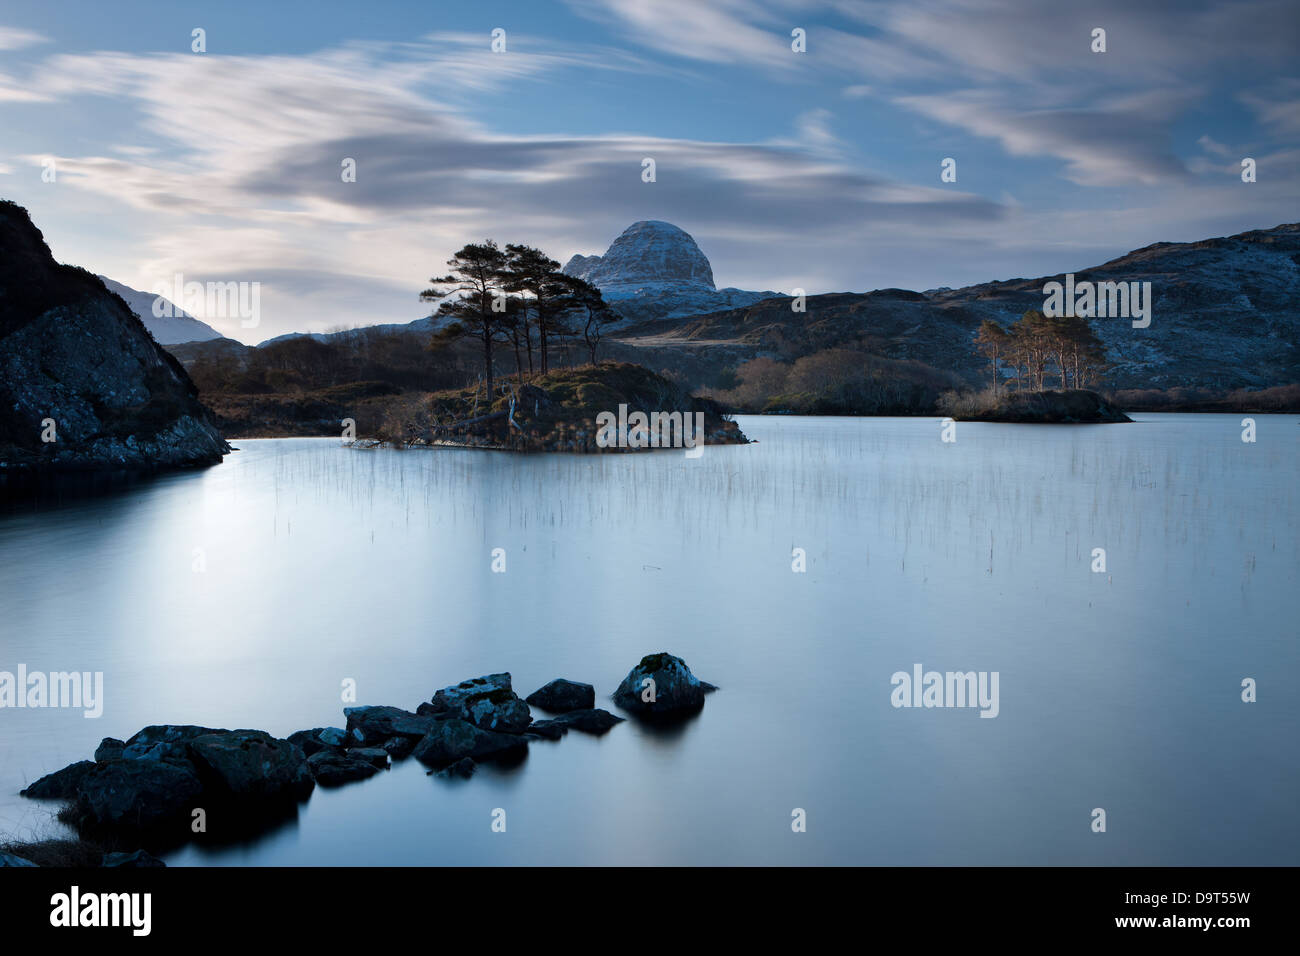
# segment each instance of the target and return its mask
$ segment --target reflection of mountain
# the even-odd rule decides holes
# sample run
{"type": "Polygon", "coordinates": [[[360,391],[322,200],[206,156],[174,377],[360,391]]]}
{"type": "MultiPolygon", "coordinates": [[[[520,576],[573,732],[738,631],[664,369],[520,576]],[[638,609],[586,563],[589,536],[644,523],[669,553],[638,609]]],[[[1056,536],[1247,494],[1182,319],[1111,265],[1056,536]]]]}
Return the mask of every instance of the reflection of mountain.
{"type": "Polygon", "coordinates": [[[121,297],[141,320],[157,342],[163,345],[168,345],[222,338],[221,333],[185,312],[164,298],[136,290],[101,275],[100,279],[109,290],[121,297]],[[159,298],[170,307],[171,315],[158,317],[153,314],[154,302],[159,298]]]}
{"type": "Polygon", "coordinates": [[[219,462],[228,449],[218,434],[209,411],[198,402],[196,388],[179,363],[153,340],[128,305],[88,271],[55,263],[39,231],[21,206],[0,200],[0,465],[75,468],[146,468],[219,462]]]}

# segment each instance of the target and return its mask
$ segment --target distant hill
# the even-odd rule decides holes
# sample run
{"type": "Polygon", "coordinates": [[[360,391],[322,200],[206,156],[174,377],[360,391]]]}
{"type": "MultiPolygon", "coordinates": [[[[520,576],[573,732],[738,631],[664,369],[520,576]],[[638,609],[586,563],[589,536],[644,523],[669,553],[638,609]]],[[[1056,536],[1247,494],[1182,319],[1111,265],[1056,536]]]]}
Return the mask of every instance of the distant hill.
{"type": "Polygon", "coordinates": [[[185,312],[166,298],[137,290],[101,275],[97,276],[110,291],[121,297],[141,320],[159,344],[170,345],[224,338],[221,333],[185,312]],[[154,315],[154,304],[158,299],[170,306],[172,315],[160,317],[154,315]]]}
{"type": "MultiPolygon", "coordinates": [[[[1300,223],[1190,243],[1157,243],[1097,266],[1078,268],[1075,281],[1151,282],[1153,313],[1149,328],[1134,328],[1126,318],[1095,318],[1090,322],[1114,365],[1107,377],[1108,387],[1140,389],[1200,388],[1213,389],[1264,388],[1300,382],[1300,223]]],[[[694,382],[704,382],[744,360],[761,356],[787,361],[828,348],[855,349],[888,359],[919,361],[941,372],[958,374],[974,383],[987,375],[987,362],[974,352],[971,339],[985,318],[1008,325],[1026,311],[1044,308],[1044,284],[1065,279],[1059,275],[1016,279],[923,293],[894,289],[809,296],[805,312],[795,312],[788,296],[699,316],[632,323],[617,330],[618,357],[658,368],[685,368],[694,382]]]]}

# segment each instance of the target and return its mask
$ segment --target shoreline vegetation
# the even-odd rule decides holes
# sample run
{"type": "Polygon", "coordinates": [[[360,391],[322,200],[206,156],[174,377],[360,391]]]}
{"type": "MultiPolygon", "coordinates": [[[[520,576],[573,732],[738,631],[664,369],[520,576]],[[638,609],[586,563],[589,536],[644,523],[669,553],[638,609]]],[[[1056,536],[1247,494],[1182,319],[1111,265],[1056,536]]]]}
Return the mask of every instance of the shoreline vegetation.
{"type": "MultiPolygon", "coordinates": [[[[228,730],[189,725],[149,725],[125,741],[104,737],[92,757],[40,778],[21,791],[22,797],[62,802],[57,818],[75,831],[78,837],[0,841],[0,866],[163,866],[155,855],[188,844],[231,844],[260,837],[293,818],[317,787],[337,787],[369,778],[410,756],[426,768],[428,774],[450,781],[470,779],[481,761],[514,767],[527,758],[531,743],[560,741],[570,730],[601,736],[627,719],[596,707],[595,686],[558,677],[522,699],[513,689],[511,675],[503,671],[443,687],[412,711],[385,705],[344,707],[345,727],[318,727],[295,732],[282,739],[260,730],[228,730]],[[532,706],[554,716],[536,721],[532,706]],[[209,812],[221,824],[208,834],[209,812]]],[[[637,720],[650,725],[678,725],[698,715],[715,686],[696,677],[680,657],[662,651],[645,656],[629,670],[609,699],[637,720]]]]}

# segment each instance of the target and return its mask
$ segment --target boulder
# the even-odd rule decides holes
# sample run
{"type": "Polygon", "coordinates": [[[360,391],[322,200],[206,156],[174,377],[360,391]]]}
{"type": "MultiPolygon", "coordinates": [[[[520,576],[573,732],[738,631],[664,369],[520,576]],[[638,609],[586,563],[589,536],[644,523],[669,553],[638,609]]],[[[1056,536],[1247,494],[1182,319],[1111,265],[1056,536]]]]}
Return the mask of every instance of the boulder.
{"type": "Polygon", "coordinates": [[[41,778],[20,792],[20,795],[35,799],[66,799],[75,797],[88,773],[96,767],[95,761],[80,761],[41,778]]]}
{"type": "Polygon", "coordinates": [[[111,852],[104,854],[101,866],[107,868],[157,868],[166,866],[164,861],[142,849],[131,852],[111,852]]]}
{"type": "Polygon", "coordinates": [[[374,765],[364,760],[351,757],[347,751],[335,751],[326,749],[317,752],[307,759],[306,763],[316,782],[323,787],[335,787],[351,782],[368,778],[378,772],[374,765]]]}
{"type": "Polygon", "coordinates": [[[552,681],[528,696],[525,701],[530,705],[554,713],[565,713],[577,710],[592,709],[595,705],[595,696],[594,687],[589,684],[575,682],[560,678],[552,681]]]}
{"type": "Polygon", "coordinates": [[[101,742],[94,753],[94,761],[101,763],[114,759],[121,759],[125,746],[125,742],[114,738],[103,738],[101,742]]]}
{"type": "Polygon", "coordinates": [[[203,792],[203,786],[193,769],[162,760],[142,759],[124,759],[96,765],[82,781],[78,801],[81,822],[106,827],[144,829],[169,823],[189,814],[203,792]]]}
{"type": "Polygon", "coordinates": [[[430,775],[436,773],[438,777],[449,778],[469,779],[474,774],[477,765],[471,758],[463,758],[443,769],[438,771],[429,771],[430,775]]]}
{"type": "MultiPolygon", "coordinates": [[[[361,706],[345,708],[344,712],[347,718],[347,733],[354,739],[359,739],[363,746],[377,746],[393,736],[406,736],[418,740],[427,734],[433,722],[433,717],[417,714],[391,706],[361,706]]],[[[356,743],[349,742],[347,746],[356,746],[356,743]]]]}
{"type": "Polygon", "coordinates": [[[381,747],[369,747],[367,748],[353,748],[346,752],[351,759],[364,761],[374,766],[378,769],[387,769],[389,765],[389,752],[381,747]]]}
{"type": "Polygon", "coordinates": [[[0,851],[0,867],[35,867],[38,865],[17,855],[0,851]]]}
{"type": "Polygon", "coordinates": [[[594,735],[602,735],[624,719],[601,709],[586,709],[571,711],[552,719],[537,721],[529,727],[529,733],[537,733],[550,739],[557,739],[570,729],[574,729],[594,735]]]}
{"type": "Polygon", "coordinates": [[[696,678],[682,659],[664,652],[646,656],[632,669],[620,684],[612,698],[618,706],[640,716],[649,718],[681,716],[698,711],[703,706],[705,692],[717,689],[696,678]],[[646,700],[641,696],[653,688],[653,699],[646,700]],[[653,681],[652,685],[646,683],[647,679],[653,681]]]}
{"type": "Polygon", "coordinates": [[[485,730],[517,734],[523,732],[532,720],[528,705],[512,690],[510,673],[498,673],[465,681],[439,690],[432,699],[432,714],[456,717],[485,730]]]}
{"type": "Polygon", "coordinates": [[[285,739],[301,748],[306,758],[321,750],[342,750],[347,737],[345,731],[335,728],[315,728],[308,730],[303,730],[292,733],[285,739]]]}
{"type": "Polygon", "coordinates": [[[239,730],[198,736],[189,741],[189,749],[200,778],[222,793],[241,801],[256,801],[280,798],[302,800],[308,797],[314,787],[314,779],[307,766],[304,752],[295,744],[256,730],[239,730]]]}
{"type": "Polygon", "coordinates": [[[225,730],[189,725],[151,725],[138,732],[126,741],[120,756],[129,760],[165,760],[181,764],[189,764],[187,742],[201,736],[230,733],[225,730]]]}
{"type": "Polygon", "coordinates": [[[409,756],[418,742],[418,740],[410,737],[396,736],[384,741],[383,748],[393,760],[402,760],[409,756]]]}
{"type": "Polygon", "coordinates": [[[416,745],[412,755],[424,765],[440,769],[466,757],[476,760],[520,756],[527,752],[527,741],[520,736],[485,730],[466,721],[454,718],[435,722],[428,734],[416,745]]]}

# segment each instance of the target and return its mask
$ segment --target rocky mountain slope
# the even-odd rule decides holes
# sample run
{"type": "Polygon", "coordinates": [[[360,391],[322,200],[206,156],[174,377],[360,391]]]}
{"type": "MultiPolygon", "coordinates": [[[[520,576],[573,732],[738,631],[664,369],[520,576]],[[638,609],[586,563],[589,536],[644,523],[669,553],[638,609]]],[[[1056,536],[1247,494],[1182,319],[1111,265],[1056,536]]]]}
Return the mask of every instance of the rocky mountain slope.
{"type": "Polygon", "coordinates": [[[142,322],[158,343],[164,346],[224,338],[221,333],[185,312],[165,298],[137,290],[101,275],[97,276],[109,291],[119,296],[142,322]],[[171,315],[154,316],[154,301],[160,298],[171,307],[171,315]]]}
{"type": "Polygon", "coordinates": [[[34,467],[67,469],[154,468],[215,463],[229,450],[180,363],[156,343],[128,305],[90,272],[55,262],[40,232],[20,205],[0,200],[0,467],[9,473],[34,467]]]}
{"type": "Polygon", "coordinates": [[[710,263],[691,236],[679,227],[663,221],[651,220],[635,222],[615,239],[603,256],[574,255],[564,267],[563,273],[586,280],[600,289],[604,298],[620,314],[630,319],[642,321],[692,315],[746,306],[778,294],[774,292],[753,292],[732,288],[716,289],[710,263]]]}
{"type": "MultiPolygon", "coordinates": [[[[1192,243],[1157,243],[1098,266],[1078,269],[1074,281],[1150,282],[1153,305],[1150,327],[1137,329],[1125,318],[1093,318],[1091,323],[1114,365],[1106,380],[1112,388],[1261,388],[1300,382],[1300,224],[1285,225],[1192,243]]],[[[974,383],[987,374],[987,362],[973,351],[971,340],[983,319],[1009,324],[1027,310],[1044,308],[1044,284],[1065,279],[1059,275],[985,283],[960,289],[942,289],[924,293],[893,289],[808,297],[805,313],[793,312],[790,298],[769,299],[743,307],[690,318],[640,322],[617,330],[618,356],[657,368],[689,367],[692,379],[703,382],[722,369],[761,355],[787,361],[826,348],[853,348],[891,359],[920,361],[940,371],[960,374],[974,383]]]]}

